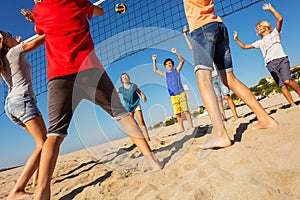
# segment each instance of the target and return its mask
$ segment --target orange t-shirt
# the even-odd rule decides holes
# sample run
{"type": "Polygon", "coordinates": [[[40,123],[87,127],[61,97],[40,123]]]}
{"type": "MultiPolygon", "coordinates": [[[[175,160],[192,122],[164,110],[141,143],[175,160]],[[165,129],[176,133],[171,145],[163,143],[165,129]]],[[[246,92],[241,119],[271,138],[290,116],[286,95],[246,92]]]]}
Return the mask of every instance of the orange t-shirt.
{"type": "Polygon", "coordinates": [[[184,2],[184,6],[185,12],[189,26],[190,32],[191,32],[211,22],[222,22],[222,19],[214,13],[214,4],[213,0],[183,0],[184,2]]]}

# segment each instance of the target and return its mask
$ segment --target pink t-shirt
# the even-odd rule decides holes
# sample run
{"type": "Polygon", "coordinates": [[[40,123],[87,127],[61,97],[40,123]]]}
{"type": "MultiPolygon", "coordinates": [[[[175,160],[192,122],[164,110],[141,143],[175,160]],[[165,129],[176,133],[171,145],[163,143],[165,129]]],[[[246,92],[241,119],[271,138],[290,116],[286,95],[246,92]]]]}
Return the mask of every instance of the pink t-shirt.
{"type": "Polygon", "coordinates": [[[214,13],[214,4],[213,0],[183,0],[184,2],[184,6],[185,12],[189,26],[190,32],[191,32],[211,22],[222,22],[222,19],[214,13]]]}
{"type": "Polygon", "coordinates": [[[94,45],[90,34],[89,25],[87,19],[92,19],[94,7],[92,3],[88,0],[43,0],[42,2],[35,5],[33,12],[35,18],[36,32],[40,35],[45,34],[46,44],[46,53],[48,64],[48,79],[49,81],[54,78],[68,75],[92,68],[103,68],[94,51],[94,45]]]}

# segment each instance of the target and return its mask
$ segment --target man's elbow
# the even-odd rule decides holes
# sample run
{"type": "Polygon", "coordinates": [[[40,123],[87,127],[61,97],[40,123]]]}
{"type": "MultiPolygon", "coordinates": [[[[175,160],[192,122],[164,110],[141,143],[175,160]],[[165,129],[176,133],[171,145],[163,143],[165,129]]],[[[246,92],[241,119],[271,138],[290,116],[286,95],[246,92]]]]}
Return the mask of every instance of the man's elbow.
{"type": "Polygon", "coordinates": [[[104,9],[100,7],[96,6],[94,6],[94,10],[93,14],[97,16],[103,16],[104,14],[104,9]]]}

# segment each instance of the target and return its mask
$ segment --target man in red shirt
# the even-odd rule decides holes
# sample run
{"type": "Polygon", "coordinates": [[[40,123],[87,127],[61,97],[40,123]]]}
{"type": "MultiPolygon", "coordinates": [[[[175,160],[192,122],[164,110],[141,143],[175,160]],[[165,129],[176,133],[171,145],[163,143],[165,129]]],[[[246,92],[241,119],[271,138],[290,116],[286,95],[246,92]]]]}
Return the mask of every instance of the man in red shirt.
{"type": "Polygon", "coordinates": [[[89,25],[87,19],[91,19],[93,15],[101,16],[105,13],[102,8],[94,5],[88,0],[39,0],[36,4],[33,10],[35,20],[36,30],[38,34],[45,34],[46,42],[46,52],[48,63],[48,107],[49,127],[46,141],[43,147],[40,164],[38,183],[35,193],[34,198],[41,200],[50,199],[50,181],[55,168],[60,146],[67,132],[74,110],[82,99],[90,100],[101,107],[122,125],[133,141],[140,149],[144,155],[150,167],[155,170],[163,168],[152,152],[136,123],[123,106],[116,91],[111,81],[94,52],[94,45],[90,34],[89,25]]]}

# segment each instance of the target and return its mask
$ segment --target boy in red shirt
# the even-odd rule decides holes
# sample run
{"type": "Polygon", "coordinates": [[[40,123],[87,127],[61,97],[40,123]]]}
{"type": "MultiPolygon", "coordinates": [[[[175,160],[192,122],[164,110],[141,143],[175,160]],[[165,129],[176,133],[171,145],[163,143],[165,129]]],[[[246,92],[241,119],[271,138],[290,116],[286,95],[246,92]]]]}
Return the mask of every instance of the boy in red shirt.
{"type": "Polygon", "coordinates": [[[111,81],[94,52],[94,45],[90,34],[89,25],[87,19],[91,19],[93,15],[101,16],[105,13],[102,8],[94,5],[88,0],[39,0],[36,4],[33,10],[35,20],[36,32],[40,35],[45,33],[46,43],[46,51],[48,63],[48,108],[49,122],[48,137],[43,147],[40,164],[39,179],[35,194],[35,199],[50,199],[50,181],[55,168],[60,146],[67,132],[74,110],[82,99],[87,99],[98,105],[121,124],[144,155],[150,167],[155,170],[163,168],[162,166],[151,151],[151,150],[134,120],[124,108],[114,87],[111,81]]]}

